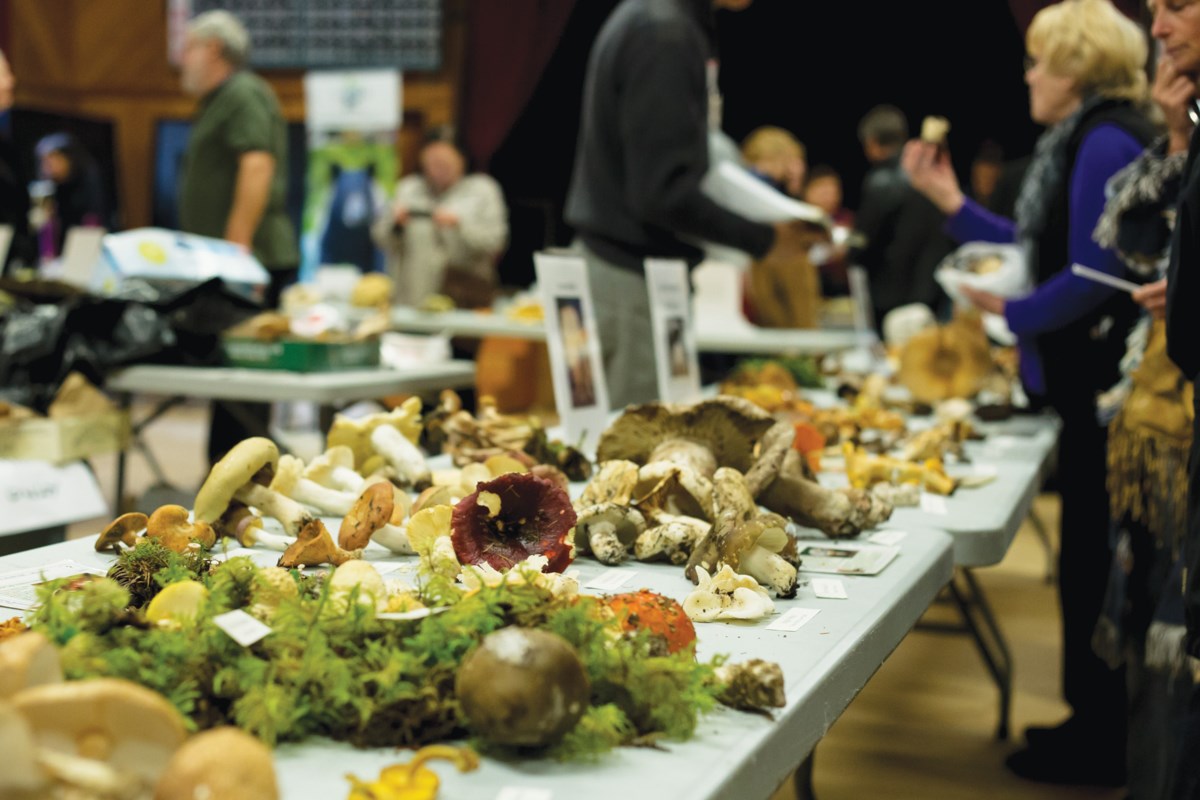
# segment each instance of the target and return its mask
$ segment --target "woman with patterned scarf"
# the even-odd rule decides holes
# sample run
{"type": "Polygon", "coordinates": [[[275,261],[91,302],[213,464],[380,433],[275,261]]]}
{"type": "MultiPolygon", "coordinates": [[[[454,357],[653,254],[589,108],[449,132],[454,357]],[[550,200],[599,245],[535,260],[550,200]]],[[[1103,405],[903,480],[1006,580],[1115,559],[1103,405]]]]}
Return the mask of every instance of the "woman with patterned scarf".
{"type": "MultiPolygon", "coordinates": [[[[1120,382],[1098,400],[1101,418],[1109,420],[1108,485],[1113,521],[1114,558],[1106,602],[1093,641],[1096,651],[1112,665],[1125,664],[1129,699],[1127,772],[1130,796],[1146,800],[1169,798],[1179,754],[1179,732],[1184,721],[1193,680],[1185,659],[1182,580],[1187,516],[1187,462],[1192,440],[1193,386],[1167,355],[1164,315],[1147,311],[1130,334],[1120,382]]],[[[1109,182],[1109,199],[1093,236],[1100,245],[1115,250],[1132,273],[1150,282],[1163,279],[1168,265],[1171,230],[1193,124],[1188,114],[1195,83],[1176,72],[1169,59],[1158,63],[1152,97],[1163,111],[1169,131],[1109,182]]]]}
{"type": "Polygon", "coordinates": [[[996,216],[963,195],[945,150],[920,141],[907,143],[902,162],[913,184],[947,215],[946,231],[957,240],[1021,243],[1036,289],[1024,299],[1007,300],[979,291],[963,292],[981,310],[1003,315],[1018,340],[1021,380],[1030,399],[1053,408],[1064,422],[1059,444],[1058,486],[1062,501],[1058,579],[1062,615],[1063,693],[1073,715],[1059,726],[1026,729],[1027,747],[1006,759],[1009,769],[1025,778],[1044,782],[1120,786],[1124,781],[1126,711],[1123,673],[1110,668],[1092,649],[1091,640],[1102,607],[1112,555],[1108,542],[1109,517],[1105,483],[1106,429],[1097,420],[1096,396],[1116,383],[1125,339],[1137,316],[1136,306],[1113,289],[1075,276],[1069,267],[1075,262],[1116,275],[1126,271],[1118,256],[1090,238],[1105,203],[1105,182],[1140,155],[1156,134],[1147,117],[1146,38],[1137,24],[1120,13],[1108,0],[1066,0],[1038,11],[1026,34],[1031,118],[1047,127],[1038,141],[1017,202],[1015,222],[996,216]]]}

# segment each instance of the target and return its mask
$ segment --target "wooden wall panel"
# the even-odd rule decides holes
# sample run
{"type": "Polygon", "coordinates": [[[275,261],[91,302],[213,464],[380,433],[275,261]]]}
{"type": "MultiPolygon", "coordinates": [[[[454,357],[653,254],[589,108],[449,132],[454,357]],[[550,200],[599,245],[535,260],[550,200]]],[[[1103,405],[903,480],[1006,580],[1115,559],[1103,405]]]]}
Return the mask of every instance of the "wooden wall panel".
{"type": "MultiPolygon", "coordinates": [[[[114,125],[121,224],[126,227],[150,225],[155,126],[159,119],[189,119],[196,103],[180,91],[177,70],[168,62],[165,1],[151,0],[0,0],[6,7],[10,62],[18,79],[17,102],[18,107],[111,121],[114,125]]],[[[405,74],[403,94],[405,128],[398,144],[404,172],[412,165],[412,144],[418,142],[426,129],[456,120],[465,38],[465,0],[444,0],[443,68],[439,72],[405,74]]],[[[303,72],[296,70],[274,70],[261,73],[275,88],[285,117],[292,122],[304,121],[303,72]]]]}

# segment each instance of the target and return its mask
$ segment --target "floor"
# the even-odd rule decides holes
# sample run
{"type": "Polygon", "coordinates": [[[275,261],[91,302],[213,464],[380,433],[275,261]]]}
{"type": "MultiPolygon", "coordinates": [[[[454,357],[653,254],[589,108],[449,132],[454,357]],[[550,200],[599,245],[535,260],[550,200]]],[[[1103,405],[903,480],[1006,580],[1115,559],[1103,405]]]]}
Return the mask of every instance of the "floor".
{"type": "MultiPolygon", "coordinates": [[[[969,798],[1039,800],[1063,798],[1119,800],[1123,791],[1045,786],[1026,782],[1006,772],[1003,757],[1019,746],[1020,731],[1028,724],[1049,724],[1064,718],[1067,709],[1058,699],[1059,675],[1057,605],[1054,587],[1047,579],[1046,549],[1029,524],[1024,525],[1002,564],[976,571],[1010,642],[1015,665],[1012,742],[995,739],[997,693],[972,643],[967,637],[914,630],[901,644],[834,725],[815,753],[814,788],[819,800],[859,800],[863,798],[969,798]]],[[[177,408],[148,428],[146,441],[162,465],[169,486],[157,485],[144,459],[135,454],[128,459],[127,495],[139,505],[189,501],[204,476],[204,450],[207,426],[207,406],[198,403],[177,408]]],[[[105,496],[112,497],[116,458],[97,458],[93,464],[105,496]]],[[[1042,494],[1035,507],[1052,532],[1057,530],[1057,497],[1042,494]]],[[[292,434],[287,440],[301,456],[320,445],[319,437],[292,434]]],[[[72,524],[68,536],[92,534],[106,519],[72,524]]],[[[935,603],[925,618],[953,620],[953,608],[935,603]]],[[[789,781],[771,800],[790,800],[795,792],[789,781]]],[[[145,414],[145,407],[134,406],[135,420],[145,414]]]]}

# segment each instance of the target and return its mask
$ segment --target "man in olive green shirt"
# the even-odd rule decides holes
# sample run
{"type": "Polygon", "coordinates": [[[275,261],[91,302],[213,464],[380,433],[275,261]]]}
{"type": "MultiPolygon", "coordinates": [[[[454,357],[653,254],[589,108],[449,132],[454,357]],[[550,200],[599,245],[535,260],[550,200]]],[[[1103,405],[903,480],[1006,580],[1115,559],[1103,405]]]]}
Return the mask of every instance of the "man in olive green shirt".
{"type": "MultiPolygon", "coordinates": [[[[228,240],[252,252],[272,276],[263,298],[265,307],[277,308],[281,291],[296,279],[300,257],[295,232],[286,212],[286,124],[273,91],[264,80],[243,69],[249,49],[249,35],[236,17],[220,9],[199,15],[188,25],[181,65],[181,82],[185,92],[200,99],[184,159],[179,190],[179,220],[182,231],[228,240]]],[[[239,441],[254,435],[269,435],[270,406],[266,404],[213,402],[207,454],[213,464],[239,441]]]]}
{"type": "Polygon", "coordinates": [[[228,12],[215,11],[197,16],[188,27],[183,53],[181,81],[185,92],[200,98],[184,159],[179,190],[179,221],[183,231],[227,240],[249,249],[272,275],[264,304],[276,308],[280,291],[295,279],[300,257],[296,236],[285,207],[287,188],[287,129],[277,100],[268,83],[244,69],[250,39],[241,23],[228,12]]]}

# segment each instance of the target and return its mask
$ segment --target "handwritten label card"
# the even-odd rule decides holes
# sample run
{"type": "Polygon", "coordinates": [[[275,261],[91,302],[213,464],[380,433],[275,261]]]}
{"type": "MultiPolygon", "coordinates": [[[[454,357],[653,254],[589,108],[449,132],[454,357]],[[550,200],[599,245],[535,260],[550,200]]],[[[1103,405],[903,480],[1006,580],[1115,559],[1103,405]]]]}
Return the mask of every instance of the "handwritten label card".
{"type": "Polygon", "coordinates": [[[248,647],[264,638],[272,632],[271,628],[249,614],[242,610],[235,610],[213,617],[213,623],[233,639],[244,647],[248,647]]]}
{"type": "Polygon", "coordinates": [[[59,466],[39,461],[0,460],[0,534],[14,533],[45,528],[108,515],[108,508],[93,474],[84,463],[77,462],[59,466]]]}

